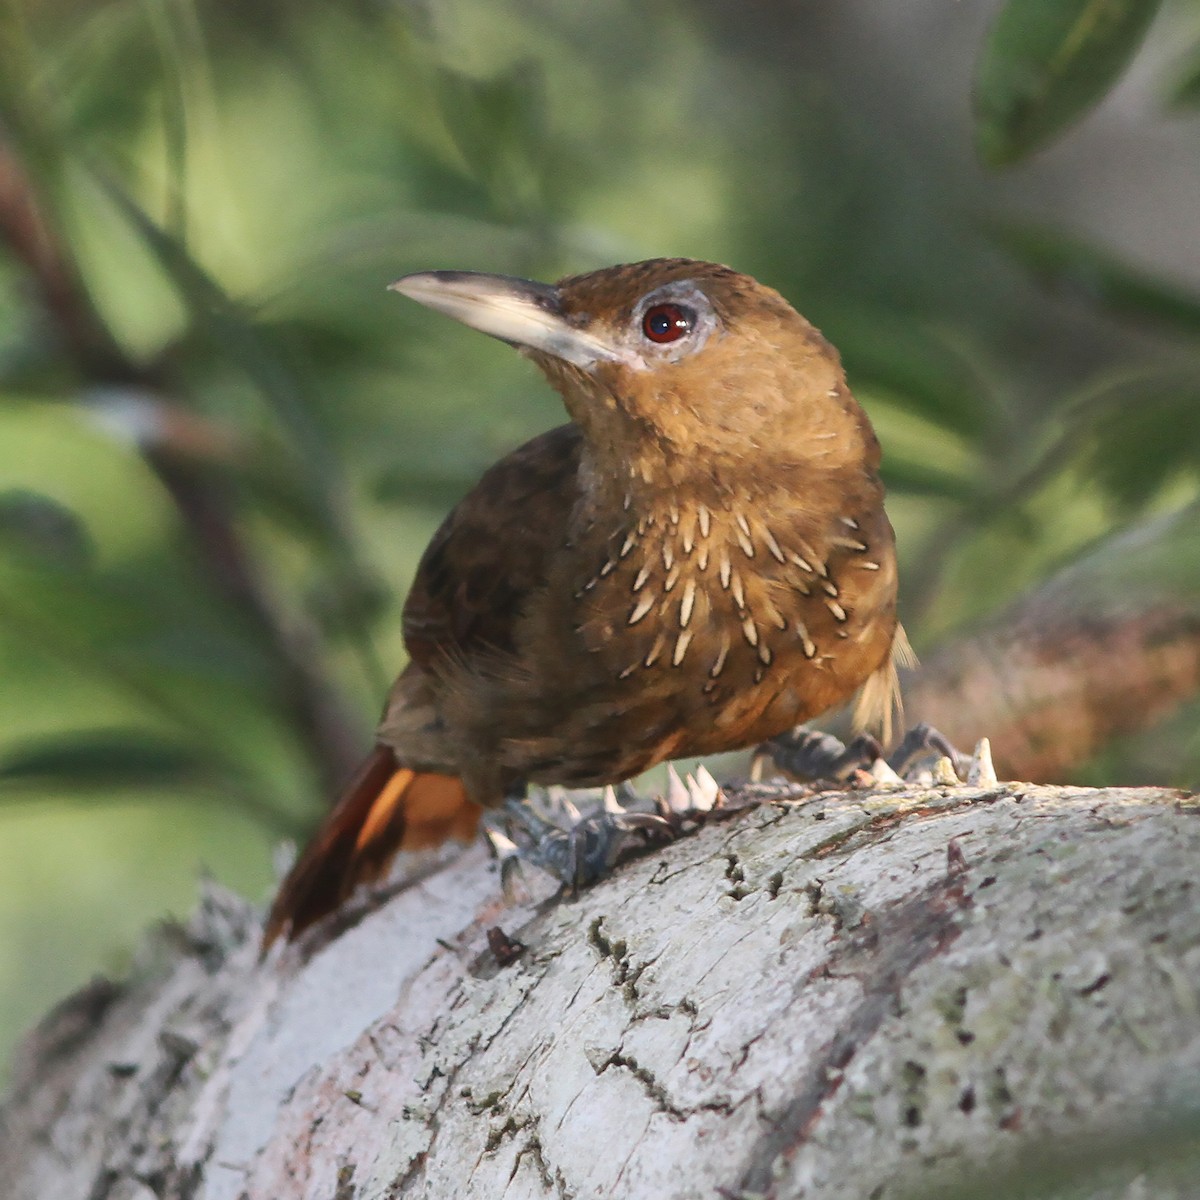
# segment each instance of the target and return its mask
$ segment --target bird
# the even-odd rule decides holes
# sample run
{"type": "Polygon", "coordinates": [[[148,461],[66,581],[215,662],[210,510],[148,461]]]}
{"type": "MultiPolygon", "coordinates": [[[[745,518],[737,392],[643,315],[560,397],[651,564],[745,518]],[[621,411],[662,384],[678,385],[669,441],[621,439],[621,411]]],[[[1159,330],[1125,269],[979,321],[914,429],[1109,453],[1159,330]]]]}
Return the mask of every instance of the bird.
{"type": "Polygon", "coordinates": [[[390,285],[395,292],[514,347],[533,362],[560,396],[570,419],[496,461],[443,521],[420,560],[401,618],[409,660],[389,692],[371,752],[283,882],[265,922],[264,947],[286,932],[289,940],[340,906],[359,884],[381,878],[397,851],[473,836],[480,815],[535,784],[583,787],[622,782],[664,761],[746,748],[782,734],[857,695],[859,724],[884,724],[898,697],[896,665],[906,644],[897,624],[896,540],[884,507],[880,446],[867,415],[852,396],[837,351],[778,291],[724,265],[683,258],[659,258],[566,277],[552,285],[498,274],[451,270],[411,273],[390,285]]]}

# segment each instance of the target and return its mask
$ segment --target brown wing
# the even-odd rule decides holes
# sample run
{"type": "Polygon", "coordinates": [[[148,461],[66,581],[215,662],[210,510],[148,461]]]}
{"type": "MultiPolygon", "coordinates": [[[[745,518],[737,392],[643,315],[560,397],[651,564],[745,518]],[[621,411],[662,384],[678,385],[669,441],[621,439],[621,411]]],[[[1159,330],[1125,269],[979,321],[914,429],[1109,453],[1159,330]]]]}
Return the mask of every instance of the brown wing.
{"type": "Polygon", "coordinates": [[[495,464],[446,518],[423,555],[403,612],[404,637],[411,659],[424,669],[435,670],[445,656],[459,657],[486,650],[514,650],[514,627],[530,593],[545,582],[547,558],[563,546],[569,515],[577,497],[581,432],[573,423],[538,436],[495,464]]]}

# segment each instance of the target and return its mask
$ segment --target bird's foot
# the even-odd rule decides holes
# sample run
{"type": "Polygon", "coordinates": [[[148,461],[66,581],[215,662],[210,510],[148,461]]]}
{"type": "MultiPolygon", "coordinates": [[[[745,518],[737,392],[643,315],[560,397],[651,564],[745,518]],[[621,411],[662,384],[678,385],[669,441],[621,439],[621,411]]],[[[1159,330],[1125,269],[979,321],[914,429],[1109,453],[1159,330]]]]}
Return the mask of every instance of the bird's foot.
{"type": "MultiPolygon", "coordinates": [[[[888,758],[888,764],[903,779],[917,778],[923,770],[930,772],[934,782],[954,782],[965,781],[970,770],[972,758],[958,750],[944,735],[927,723],[919,723],[907,732],[888,758]],[[951,769],[948,773],[943,763],[948,761],[951,769]]],[[[990,763],[990,746],[987,751],[990,763]]]]}
{"type": "Polygon", "coordinates": [[[804,780],[824,780],[845,783],[859,771],[867,771],[872,765],[884,761],[882,747],[877,739],[868,734],[859,735],[846,745],[833,735],[799,726],[763,743],[756,750],[751,779],[761,777],[762,760],[770,758],[779,769],[804,780]]]}
{"type": "Polygon", "coordinates": [[[956,784],[962,782],[985,788],[998,782],[988,739],[981,739],[970,756],[958,750],[943,734],[925,722],[911,728],[893,752],[885,758],[878,740],[868,735],[860,735],[845,746],[834,736],[800,726],[761,744],[756,752],[755,771],[760,774],[762,759],[769,758],[786,773],[807,780],[855,781],[864,784],[956,784]]]}
{"type": "Polygon", "coordinates": [[[630,786],[623,783],[619,788],[605,787],[592,811],[582,812],[566,789],[555,788],[534,792],[527,798],[510,797],[500,814],[486,822],[486,834],[500,865],[502,885],[509,892],[520,864],[526,861],[554,876],[572,894],[605,875],[626,852],[645,845],[646,836],[669,839],[677,833],[669,817],[631,807],[639,798],[630,786]]]}

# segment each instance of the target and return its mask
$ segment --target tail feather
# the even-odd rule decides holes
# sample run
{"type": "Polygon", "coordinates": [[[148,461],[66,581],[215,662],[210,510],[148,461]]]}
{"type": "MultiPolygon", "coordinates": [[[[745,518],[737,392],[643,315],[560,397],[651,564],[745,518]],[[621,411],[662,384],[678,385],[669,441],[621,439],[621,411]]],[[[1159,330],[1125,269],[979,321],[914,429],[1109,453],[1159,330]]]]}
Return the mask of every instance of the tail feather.
{"type": "Polygon", "coordinates": [[[877,732],[885,746],[890,746],[896,728],[903,725],[903,703],[898,668],[909,669],[917,666],[917,658],[902,626],[897,624],[892,647],[887,661],[869,677],[858,693],[852,712],[852,724],[855,731],[871,730],[877,732]]]}
{"type": "Polygon", "coordinates": [[[263,937],[264,951],[286,930],[289,940],[339,906],[359,884],[381,878],[398,850],[433,847],[452,837],[468,840],[475,832],[481,809],[468,799],[460,778],[400,766],[391,748],[378,744],[342,793],[341,797],[283,882],[266,921],[263,937]]]}

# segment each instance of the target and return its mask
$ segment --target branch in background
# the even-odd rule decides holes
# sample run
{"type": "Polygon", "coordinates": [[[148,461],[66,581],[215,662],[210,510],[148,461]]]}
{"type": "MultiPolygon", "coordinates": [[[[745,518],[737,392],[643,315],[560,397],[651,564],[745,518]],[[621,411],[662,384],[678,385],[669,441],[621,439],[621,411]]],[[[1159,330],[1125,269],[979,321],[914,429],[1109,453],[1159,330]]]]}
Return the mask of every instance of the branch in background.
{"type": "Polygon", "coordinates": [[[142,370],[129,362],[95,311],[73,260],[65,254],[62,243],[53,235],[15,148],[0,121],[0,237],[23,268],[39,304],[61,342],[62,352],[72,360],[83,378],[92,382],[144,383],[142,370]]]}
{"type": "Polygon", "coordinates": [[[1113,740],[1146,729],[1200,693],[1200,506],[1194,504],[1108,539],[1011,608],[987,629],[941,646],[904,684],[906,718],[932,723],[956,743],[969,746],[981,735],[990,737],[1000,777],[1048,782],[1067,779],[1113,740]]]}
{"type": "Polygon", "coordinates": [[[141,453],[169,495],[222,598],[251,620],[252,626],[283,671],[279,691],[282,710],[315,763],[325,795],[334,796],[355,769],[363,753],[364,735],[331,681],[322,673],[320,636],[311,623],[296,616],[284,617],[272,602],[238,534],[230,506],[219,488],[206,479],[202,468],[178,457],[168,448],[144,445],[141,453]]]}
{"type": "MultiPolygon", "coordinates": [[[[169,496],[206,575],[222,598],[247,619],[281,670],[279,689],[281,707],[313,761],[323,788],[332,795],[355,766],[361,750],[360,726],[320,667],[319,634],[305,622],[279,613],[238,533],[228,497],[199,464],[162,439],[144,438],[138,440],[139,450],[169,496]]],[[[170,411],[169,385],[158,368],[141,366],[128,359],[95,310],[65,240],[57,234],[14,147],[0,125],[0,239],[21,264],[71,363],[87,388],[131,390],[170,411]]]]}

